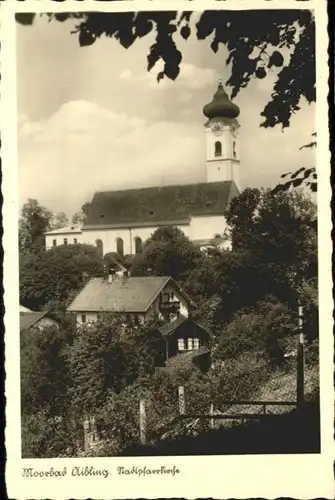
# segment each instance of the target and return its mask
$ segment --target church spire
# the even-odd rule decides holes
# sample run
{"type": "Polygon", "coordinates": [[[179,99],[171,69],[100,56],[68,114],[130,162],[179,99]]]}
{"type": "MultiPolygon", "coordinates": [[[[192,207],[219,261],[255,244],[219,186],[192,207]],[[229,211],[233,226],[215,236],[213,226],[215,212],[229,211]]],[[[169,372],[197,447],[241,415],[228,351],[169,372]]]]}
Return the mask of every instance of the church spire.
{"type": "Polygon", "coordinates": [[[233,181],[238,191],[240,191],[240,185],[239,181],[240,171],[239,145],[238,134],[239,125],[236,118],[239,116],[240,111],[239,107],[230,100],[227,93],[224,89],[221,78],[218,81],[218,86],[211,102],[205,105],[203,109],[204,114],[208,119],[205,125],[207,152],[206,156],[207,182],[216,182],[233,181]]]}
{"type": "Polygon", "coordinates": [[[223,86],[221,77],[218,81],[218,87],[216,92],[213,97],[212,101],[204,106],[203,111],[205,116],[210,119],[215,117],[228,118],[232,119],[237,117],[239,115],[240,111],[239,107],[230,100],[223,86]]]}

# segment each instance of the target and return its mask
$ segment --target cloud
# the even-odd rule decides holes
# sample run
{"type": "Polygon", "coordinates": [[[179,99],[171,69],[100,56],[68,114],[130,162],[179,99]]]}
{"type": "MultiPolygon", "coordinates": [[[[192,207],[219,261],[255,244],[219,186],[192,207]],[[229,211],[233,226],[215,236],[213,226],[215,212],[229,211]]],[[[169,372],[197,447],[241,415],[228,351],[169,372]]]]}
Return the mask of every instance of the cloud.
{"type": "Polygon", "coordinates": [[[151,89],[159,91],[179,88],[184,88],[190,90],[188,91],[201,90],[209,87],[218,80],[218,74],[214,69],[208,68],[201,68],[192,64],[182,62],[180,65],[180,73],[176,81],[174,81],[166,77],[158,82],[157,79],[157,75],[163,68],[163,64],[158,62],[151,71],[144,74],[138,75],[135,74],[129,69],[124,70],[120,75],[121,80],[132,82],[132,83],[147,82],[151,89]]]}
{"type": "Polygon", "coordinates": [[[204,158],[198,162],[204,155],[202,127],[192,126],[165,121],[150,124],[143,119],[113,112],[86,101],[74,101],[62,105],[58,111],[48,119],[42,122],[26,122],[19,132],[19,171],[22,202],[28,197],[36,198],[53,210],[63,210],[70,214],[79,209],[81,204],[91,198],[95,190],[104,190],[140,186],[189,182],[189,178],[204,180],[204,158]]]}

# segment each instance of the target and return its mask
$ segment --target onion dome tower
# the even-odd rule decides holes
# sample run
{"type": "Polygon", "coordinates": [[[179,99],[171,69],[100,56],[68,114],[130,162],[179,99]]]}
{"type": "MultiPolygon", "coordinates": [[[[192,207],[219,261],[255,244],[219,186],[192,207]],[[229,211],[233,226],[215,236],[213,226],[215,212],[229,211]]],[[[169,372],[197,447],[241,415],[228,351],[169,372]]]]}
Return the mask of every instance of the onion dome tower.
{"type": "Polygon", "coordinates": [[[239,126],[237,119],[239,115],[240,111],[239,107],[230,100],[222,85],[222,81],[219,80],[217,90],[213,97],[212,101],[204,106],[203,112],[207,120],[205,124],[206,140],[206,158],[207,182],[229,181],[233,181],[240,193],[240,167],[239,144],[238,136],[239,126]]]}

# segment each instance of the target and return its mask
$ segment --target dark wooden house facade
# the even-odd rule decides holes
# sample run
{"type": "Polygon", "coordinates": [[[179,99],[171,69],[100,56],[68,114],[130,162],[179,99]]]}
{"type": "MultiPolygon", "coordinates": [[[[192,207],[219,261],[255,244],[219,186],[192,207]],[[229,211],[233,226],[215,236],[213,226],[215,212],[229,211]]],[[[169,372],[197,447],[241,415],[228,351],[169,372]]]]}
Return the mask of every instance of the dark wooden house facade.
{"type": "Polygon", "coordinates": [[[195,354],[209,350],[212,340],[212,335],[208,328],[201,325],[190,318],[186,318],[181,315],[173,321],[159,328],[159,330],[164,340],[164,357],[165,361],[179,354],[182,354],[188,352],[194,352],[195,354]]]}

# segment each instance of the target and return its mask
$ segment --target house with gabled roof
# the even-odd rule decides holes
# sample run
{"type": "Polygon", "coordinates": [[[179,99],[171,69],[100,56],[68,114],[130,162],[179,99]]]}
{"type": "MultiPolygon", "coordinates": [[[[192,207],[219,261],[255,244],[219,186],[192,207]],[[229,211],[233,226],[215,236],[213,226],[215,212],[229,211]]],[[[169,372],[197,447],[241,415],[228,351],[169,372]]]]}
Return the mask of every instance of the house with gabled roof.
{"type": "Polygon", "coordinates": [[[206,118],[204,125],[205,132],[206,160],[204,167],[205,182],[180,185],[170,185],[132,189],[95,192],[82,228],[71,228],[66,235],[66,229],[53,231],[46,234],[46,247],[50,248],[54,245],[79,242],[96,246],[100,255],[115,252],[122,256],[129,254],[133,255],[141,252],[143,243],[161,226],[176,226],[201,249],[214,248],[231,250],[231,242],[227,234],[227,224],[225,213],[231,202],[240,192],[240,164],[239,125],[237,118],[240,112],[239,107],[229,99],[220,80],[212,101],[204,106],[203,111],[206,118]]]}
{"type": "Polygon", "coordinates": [[[42,311],[38,312],[32,311],[26,310],[28,311],[20,311],[20,331],[33,329],[37,328],[41,330],[41,329],[52,326],[58,328],[59,324],[52,316],[48,311],[42,311]]]}
{"type": "Polygon", "coordinates": [[[103,313],[109,312],[131,316],[137,319],[141,322],[145,322],[155,315],[164,319],[168,322],[180,315],[187,317],[190,310],[196,306],[191,299],[172,277],[129,277],[126,272],[122,277],[110,273],[107,278],[92,278],[78,294],[69,306],[67,312],[74,314],[78,325],[96,322],[103,313]]]}

